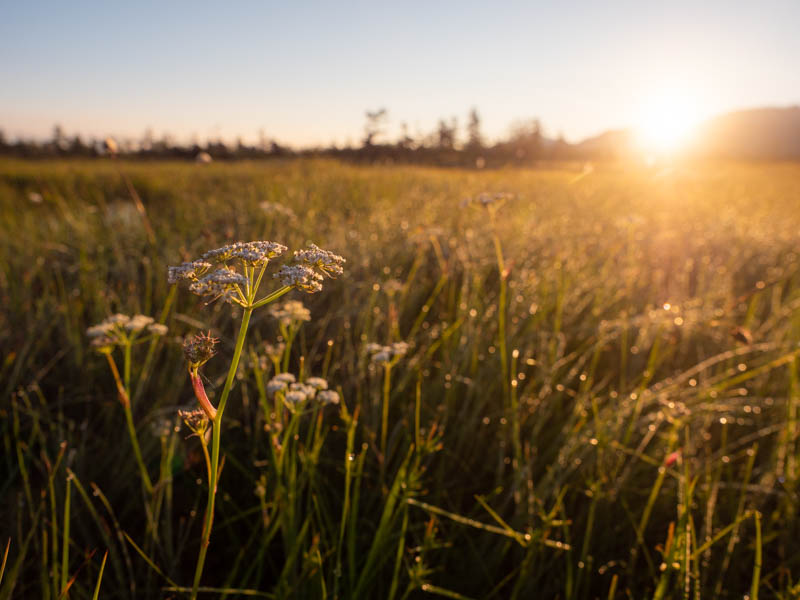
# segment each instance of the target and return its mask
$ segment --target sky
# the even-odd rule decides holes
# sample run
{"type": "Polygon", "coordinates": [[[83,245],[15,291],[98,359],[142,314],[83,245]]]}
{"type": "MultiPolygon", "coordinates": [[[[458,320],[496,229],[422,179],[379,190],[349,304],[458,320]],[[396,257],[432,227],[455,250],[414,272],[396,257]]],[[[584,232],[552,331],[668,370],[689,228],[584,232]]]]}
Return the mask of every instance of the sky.
{"type": "Polygon", "coordinates": [[[365,110],[388,109],[387,136],[396,137],[403,122],[413,136],[430,133],[441,117],[465,125],[470,108],[478,109],[487,139],[504,137],[513,123],[539,118],[547,136],[564,135],[569,142],[656,118],[675,103],[694,120],[745,107],[800,105],[800,1],[584,2],[357,1],[207,2],[197,0],[57,2],[0,0],[0,127],[8,137],[47,137],[58,122],[69,135],[139,137],[146,129],[181,140],[217,138],[257,141],[259,133],[295,146],[359,143],[363,136],[365,110]]]}

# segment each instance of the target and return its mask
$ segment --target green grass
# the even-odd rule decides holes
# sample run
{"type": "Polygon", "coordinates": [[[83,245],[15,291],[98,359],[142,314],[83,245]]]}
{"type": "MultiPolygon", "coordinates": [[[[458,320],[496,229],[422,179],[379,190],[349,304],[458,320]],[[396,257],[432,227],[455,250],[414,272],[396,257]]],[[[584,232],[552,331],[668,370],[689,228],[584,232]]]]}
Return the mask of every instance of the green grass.
{"type": "Polygon", "coordinates": [[[294,414],[281,409],[263,390],[275,367],[259,358],[280,331],[265,310],[253,312],[240,370],[230,392],[222,440],[223,465],[200,597],[461,598],[794,598],[800,590],[800,528],[797,516],[800,307],[800,166],[729,164],[684,165],[667,172],[601,164],[589,173],[568,167],[484,172],[395,167],[362,168],[312,161],[221,164],[2,161],[0,173],[0,544],[11,543],[0,573],[0,598],[23,598],[152,598],[189,597],[200,542],[208,480],[200,443],[178,424],[176,410],[194,403],[180,344],[183,335],[209,330],[220,339],[219,354],[203,367],[208,395],[218,403],[242,315],[222,303],[205,304],[183,288],[171,297],[165,269],[232,240],[268,239],[299,249],[310,240],[347,258],[345,274],[314,295],[290,292],[312,311],[292,342],[289,371],[326,377],[344,403],[294,414]],[[131,361],[132,419],[154,491],[145,491],[108,362],[90,349],[84,330],[114,312],[163,316],[170,333],[154,345],[134,346],[131,361]],[[386,369],[369,361],[367,343],[410,342],[410,352],[386,369]],[[514,195],[495,214],[460,201],[486,191],[514,195]],[[264,200],[291,207],[297,219],[259,208],[264,200]],[[144,220],[123,177],[129,178],[147,213],[144,220]],[[752,332],[752,343],[736,340],[735,327],[752,332]]]}

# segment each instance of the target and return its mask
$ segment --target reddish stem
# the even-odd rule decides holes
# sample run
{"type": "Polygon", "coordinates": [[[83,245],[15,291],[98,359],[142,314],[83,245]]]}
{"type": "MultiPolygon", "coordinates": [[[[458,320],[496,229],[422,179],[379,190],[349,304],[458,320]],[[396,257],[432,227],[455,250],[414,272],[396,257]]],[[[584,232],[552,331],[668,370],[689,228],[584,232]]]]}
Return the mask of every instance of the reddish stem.
{"type": "Polygon", "coordinates": [[[210,420],[213,422],[216,416],[217,412],[214,406],[210,402],[206,394],[201,378],[196,370],[190,370],[190,376],[194,392],[199,404],[210,420]]]}

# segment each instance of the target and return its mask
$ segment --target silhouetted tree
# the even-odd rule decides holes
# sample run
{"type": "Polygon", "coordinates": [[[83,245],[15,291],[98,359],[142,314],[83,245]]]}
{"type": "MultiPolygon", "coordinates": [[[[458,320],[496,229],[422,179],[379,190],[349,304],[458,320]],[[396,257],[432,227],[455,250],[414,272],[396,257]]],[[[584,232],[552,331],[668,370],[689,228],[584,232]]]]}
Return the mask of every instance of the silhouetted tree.
{"type": "Polygon", "coordinates": [[[401,123],[401,135],[397,145],[400,148],[406,150],[411,149],[414,143],[414,139],[409,135],[408,130],[408,126],[406,122],[401,123]]]}
{"type": "Polygon", "coordinates": [[[52,143],[54,147],[57,151],[66,151],[69,146],[66,136],[62,127],[58,124],[56,124],[53,129],[52,139],[52,143]]]}
{"type": "Polygon", "coordinates": [[[484,143],[481,131],[481,120],[476,108],[470,110],[467,126],[467,134],[468,138],[466,147],[468,150],[475,151],[482,149],[484,143]]]}
{"type": "Polygon", "coordinates": [[[376,138],[383,134],[383,129],[388,113],[385,108],[381,108],[375,111],[366,111],[365,135],[363,144],[365,148],[374,145],[376,138]]]}
{"type": "Polygon", "coordinates": [[[439,149],[445,149],[450,150],[454,148],[455,144],[457,129],[457,122],[454,117],[449,125],[444,119],[440,119],[437,132],[438,140],[437,145],[439,149]]]}

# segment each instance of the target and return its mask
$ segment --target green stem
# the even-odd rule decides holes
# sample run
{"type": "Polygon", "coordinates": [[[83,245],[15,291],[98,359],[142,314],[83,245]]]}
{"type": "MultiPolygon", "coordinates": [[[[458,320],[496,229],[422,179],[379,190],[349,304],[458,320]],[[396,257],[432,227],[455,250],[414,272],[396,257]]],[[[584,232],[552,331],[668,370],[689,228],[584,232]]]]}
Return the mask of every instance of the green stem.
{"type": "Polygon", "coordinates": [[[138,442],[137,436],[130,404],[126,404],[123,406],[125,414],[128,431],[136,460],[140,471],[142,482],[148,494],[152,494],[153,490],[153,485],[145,465],[138,442]]]}
{"type": "MultiPolygon", "coordinates": [[[[498,308],[498,341],[502,370],[504,395],[508,399],[510,386],[509,375],[509,369],[507,351],[506,318],[507,290],[507,276],[501,244],[498,235],[493,230],[493,240],[499,273],[500,281],[498,308]]],[[[492,226],[494,230],[494,219],[492,219],[492,226]]]]}
{"type": "Polygon", "coordinates": [[[388,419],[391,379],[391,363],[387,363],[385,367],[385,372],[383,386],[383,403],[382,412],[381,435],[381,451],[385,465],[387,459],[386,454],[386,449],[388,426],[388,419]]]}
{"type": "Polygon", "coordinates": [[[283,286],[274,292],[256,302],[251,305],[250,310],[255,309],[270,303],[279,298],[294,288],[291,286],[283,286]]]}
{"type": "Polygon", "coordinates": [[[132,346],[130,342],[126,342],[124,346],[124,357],[123,378],[123,382],[126,393],[129,399],[130,397],[130,383],[131,361],[131,350],[132,346]]]}
{"type": "MultiPolygon", "coordinates": [[[[105,353],[118,390],[119,398],[124,410],[129,435],[136,460],[139,468],[143,486],[150,495],[153,490],[153,485],[144,463],[139,445],[133,418],[129,397],[128,387],[121,380],[115,362],[110,353],[105,353]]],[[[130,368],[130,345],[125,346],[125,355],[124,372],[129,374],[130,368]]]]}
{"type": "Polygon", "coordinates": [[[233,357],[217,409],[217,413],[213,423],[212,440],[211,465],[209,475],[208,498],[204,521],[201,544],[191,594],[191,599],[196,600],[212,529],[217,483],[219,476],[219,461],[222,417],[238,366],[248,327],[251,314],[254,307],[249,307],[244,309],[242,320],[237,338],[233,357]]]}

